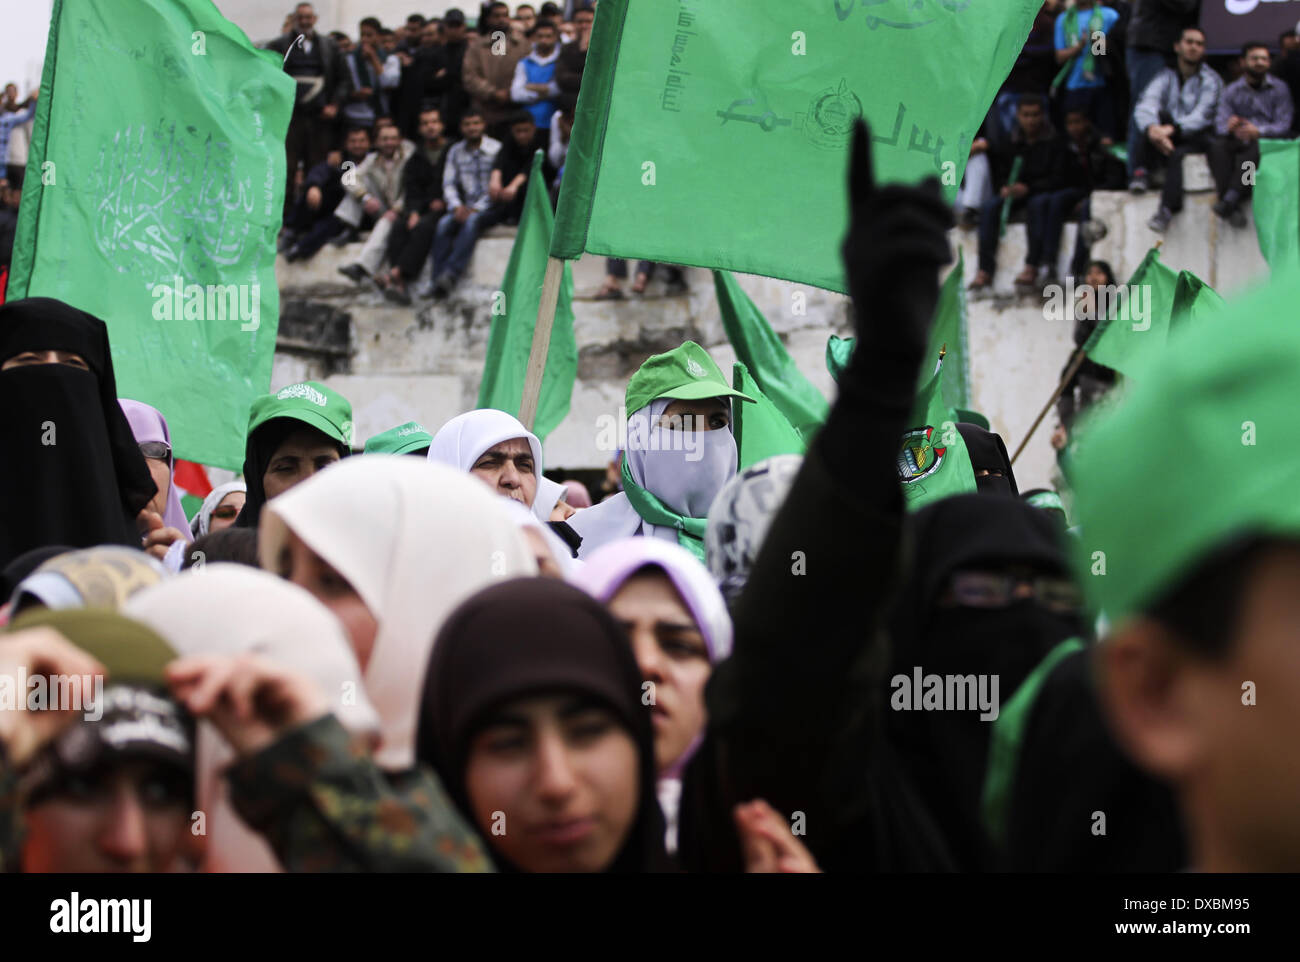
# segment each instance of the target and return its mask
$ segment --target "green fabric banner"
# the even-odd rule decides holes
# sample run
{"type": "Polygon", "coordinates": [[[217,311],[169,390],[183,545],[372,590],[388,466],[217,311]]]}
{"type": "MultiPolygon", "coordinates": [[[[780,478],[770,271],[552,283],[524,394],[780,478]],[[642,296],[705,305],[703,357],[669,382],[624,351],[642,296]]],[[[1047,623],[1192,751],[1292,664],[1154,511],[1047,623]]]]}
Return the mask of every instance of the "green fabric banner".
{"type": "Polygon", "coordinates": [[[724,328],[737,356],[770,403],[774,404],[806,442],[821,425],[830,411],[824,396],[800,371],[786,350],[779,337],[730,272],[714,270],[713,274],[717,299],[724,328]]]}
{"type": "Polygon", "coordinates": [[[207,0],[55,0],[16,237],[9,297],[52,296],[102,318],[107,323],[119,392],[157,407],[167,417],[177,457],[236,470],[242,464],[250,401],[269,389],[280,302],[273,264],[285,190],[285,138],[296,88],[276,54],[259,50],[207,0]]]}
{"type": "MultiPolygon", "coordinates": [[[[539,149],[534,155],[523,212],[501,287],[501,305],[494,298],[492,322],[477,407],[498,409],[513,415],[519,414],[526,372],[537,317],[554,218],[541,169],[542,153],[539,149]]],[[[568,416],[577,370],[577,348],[574,331],[573,284],[570,266],[566,263],[559,293],[533,432],[542,440],[568,416]]]]}
{"type": "MultiPolygon", "coordinates": [[[[956,428],[957,415],[943,400],[942,382],[948,366],[943,362],[918,393],[911,421],[912,427],[906,430],[900,442],[898,468],[908,509],[913,510],[950,496],[977,491],[974,473],[964,441],[956,428]]],[[[933,364],[933,354],[926,359],[933,364]]]]}
{"type": "Polygon", "coordinates": [[[755,399],[754,403],[738,402],[732,403],[733,417],[733,430],[738,450],[738,470],[742,470],[766,458],[781,454],[804,454],[806,441],[773,401],[764,393],[743,362],[737,361],[733,368],[733,388],[755,399]]]}
{"type": "MultiPolygon", "coordinates": [[[[931,326],[925,358],[917,379],[918,394],[927,385],[934,372],[934,361],[944,351],[942,390],[944,403],[953,408],[971,408],[967,329],[967,303],[964,279],[964,255],[959,247],[957,262],[943,283],[931,326]]],[[[851,355],[855,340],[831,335],[826,348],[826,365],[836,381],[851,355]]]]}
{"type": "Polygon", "coordinates": [[[1164,346],[1167,339],[1179,275],[1160,261],[1158,248],[1152,247],[1130,279],[1125,289],[1131,293],[1121,297],[1117,310],[1103,310],[1103,318],[1084,347],[1085,354],[1094,361],[1112,368],[1130,378],[1148,357],[1154,357],[1164,346]]]}
{"type": "Polygon", "coordinates": [[[1192,273],[1186,270],[1179,272],[1172,301],[1171,316],[1171,329],[1178,329],[1182,323],[1189,321],[1199,321],[1223,308],[1226,303],[1219,294],[1192,273]]]}
{"type": "Polygon", "coordinates": [[[1000,0],[995,4],[958,0],[822,0],[816,3],[758,0],[601,0],[594,27],[564,176],[551,254],[570,259],[586,252],[770,275],[844,293],[846,285],[838,249],[848,223],[845,169],[850,134],[859,116],[870,121],[880,183],[938,177],[954,200],[973,138],[1017,56],[1041,5],[1037,0],[1000,0]]]}
{"type": "Polygon", "coordinates": [[[1300,141],[1260,139],[1260,162],[1254,187],[1253,211],[1260,250],[1273,272],[1300,268],[1300,141]]]}

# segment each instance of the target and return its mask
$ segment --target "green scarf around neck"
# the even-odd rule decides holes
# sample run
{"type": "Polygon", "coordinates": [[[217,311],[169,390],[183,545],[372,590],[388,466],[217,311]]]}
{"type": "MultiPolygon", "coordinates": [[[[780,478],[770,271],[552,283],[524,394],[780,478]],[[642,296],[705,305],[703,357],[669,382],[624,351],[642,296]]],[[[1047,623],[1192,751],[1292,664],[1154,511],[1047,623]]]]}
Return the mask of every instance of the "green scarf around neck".
{"type": "Polygon", "coordinates": [[[1085,43],[1081,55],[1083,64],[1082,70],[1084,78],[1091,80],[1095,78],[1095,58],[1092,52],[1092,39],[1103,27],[1103,18],[1100,4],[1094,4],[1088,24],[1087,37],[1081,37],[1079,27],[1079,11],[1076,6],[1067,11],[1064,25],[1067,44],[1072,46],[1081,40],[1085,43]]]}
{"type": "Polygon", "coordinates": [[[621,470],[624,492],[632,506],[645,523],[659,526],[673,528],[677,531],[678,543],[692,552],[702,563],[705,559],[704,536],[708,519],[686,517],[676,513],[653,494],[640,486],[631,477],[627,459],[624,457],[621,470]]]}

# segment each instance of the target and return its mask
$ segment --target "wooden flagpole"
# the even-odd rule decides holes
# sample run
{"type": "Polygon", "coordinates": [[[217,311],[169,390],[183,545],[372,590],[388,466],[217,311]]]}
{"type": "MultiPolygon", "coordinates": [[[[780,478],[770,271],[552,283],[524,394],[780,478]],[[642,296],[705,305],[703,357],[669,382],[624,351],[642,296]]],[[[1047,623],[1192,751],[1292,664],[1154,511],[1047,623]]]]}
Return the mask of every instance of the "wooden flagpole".
{"type": "Polygon", "coordinates": [[[1035,419],[1029,430],[1010,460],[1013,465],[1032,437],[1041,422],[1066,389],[1086,357],[1081,346],[1076,351],[1056,390],[1035,419]]]}
{"type": "Polygon", "coordinates": [[[564,260],[554,257],[548,257],[526,373],[519,415],[519,419],[529,431],[533,430],[539,403],[540,393],[563,273],[564,260]]]}

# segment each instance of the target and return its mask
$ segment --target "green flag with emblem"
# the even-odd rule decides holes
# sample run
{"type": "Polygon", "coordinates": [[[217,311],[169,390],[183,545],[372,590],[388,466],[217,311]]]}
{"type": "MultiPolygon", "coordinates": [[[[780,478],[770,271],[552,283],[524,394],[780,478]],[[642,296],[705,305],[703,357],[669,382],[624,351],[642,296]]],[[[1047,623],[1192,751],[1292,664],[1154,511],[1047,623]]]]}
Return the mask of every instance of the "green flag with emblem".
{"type": "Polygon", "coordinates": [[[1041,5],[1040,0],[817,0],[601,0],[588,50],[550,254],[570,260],[588,252],[780,277],[843,293],[847,288],[839,247],[847,226],[846,161],[851,133],[859,117],[870,122],[879,183],[939,178],[950,200],[954,199],[978,129],[1021,50],[1041,5]]]}
{"type": "Polygon", "coordinates": [[[207,0],[55,0],[17,230],[8,298],[55,297],[106,321],[119,393],[157,407],[168,420],[176,456],[229,469],[243,464],[245,427],[250,403],[269,386],[279,318],[279,293],[273,264],[286,183],[284,144],[296,87],[277,54],[259,50],[207,0]]]}

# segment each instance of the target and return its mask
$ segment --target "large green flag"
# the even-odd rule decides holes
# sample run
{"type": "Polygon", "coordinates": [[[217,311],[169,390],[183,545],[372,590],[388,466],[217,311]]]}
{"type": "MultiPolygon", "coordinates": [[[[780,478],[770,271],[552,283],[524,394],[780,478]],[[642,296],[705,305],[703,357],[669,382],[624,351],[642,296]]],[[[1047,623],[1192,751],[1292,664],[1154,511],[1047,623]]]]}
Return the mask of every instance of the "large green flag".
{"type": "Polygon", "coordinates": [[[754,403],[733,403],[733,430],[738,450],[738,469],[742,470],[766,458],[781,454],[804,454],[806,441],[773,401],[766,396],[743,362],[736,361],[733,370],[733,388],[754,399],[754,403]]]}
{"type": "Polygon", "coordinates": [[[848,224],[845,167],[851,132],[859,116],[871,122],[878,182],[939,178],[953,200],[979,126],[1024,43],[1041,4],[1038,0],[820,0],[816,3],[778,0],[601,0],[594,27],[563,182],[551,255],[571,259],[586,252],[732,270],[793,280],[843,292],[847,289],[838,249],[848,224]]]}
{"type": "MultiPolygon", "coordinates": [[[[898,456],[898,469],[907,505],[910,511],[946,497],[977,491],[974,473],[964,441],[956,428],[957,417],[951,406],[944,401],[942,385],[948,364],[940,363],[917,395],[909,427],[900,441],[898,456]]],[[[932,363],[933,355],[926,359],[932,363]]]]}
{"type": "Polygon", "coordinates": [[[825,421],[830,408],[824,396],[801,372],[786,350],[779,337],[730,272],[714,270],[713,275],[723,325],[732,346],[763,394],[773,403],[806,441],[825,421]]]}
{"type": "MultiPolygon", "coordinates": [[[[535,328],[554,220],[542,172],[542,151],[534,154],[523,212],[502,285],[503,303],[499,310],[494,301],[492,322],[477,407],[498,409],[516,416],[520,410],[525,376],[535,328]]],[[[573,284],[570,266],[565,264],[549,345],[533,432],[542,440],[568,416],[577,370],[577,351],[572,304],[573,284]]]]}
{"type": "Polygon", "coordinates": [[[55,297],[106,320],[119,392],[157,407],[168,420],[177,457],[234,469],[242,464],[250,401],[268,390],[278,322],[279,298],[273,263],[286,183],[284,143],[296,88],[275,53],[260,51],[207,0],[55,0],[17,231],[9,298],[55,297]]]}
{"type": "MultiPolygon", "coordinates": [[[[958,260],[943,283],[931,326],[926,353],[917,381],[918,395],[933,377],[932,365],[935,358],[944,354],[942,388],[944,403],[955,409],[970,409],[970,403],[967,331],[967,302],[964,281],[964,253],[958,249],[958,260]]],[[[828,369],[836,380],[851,356],[855,340],[831,335],[826,348],[826,362],[828,369]]]]}
{"type": "Polygon", "coordinates": [[[1160,261],[1158,248],[1153,247],[1138,266],[1125,288],[1128,293],[1119,297],[1118,311],[1108,310],[1084,346],[1084,352],[1093,361],[1112,368],[1129,377],[1149,358],[1156,356],[1164,346],[1167,339],[1179,275],[1160,261]]]}
{"type": "Polygon", "coordinates": [[[1260,161],[1254,188],[1253,211],[1260,250],[1273,272],[1300,268],[1300,141],[1261,139],[1260,144],[1260,161]]]}

